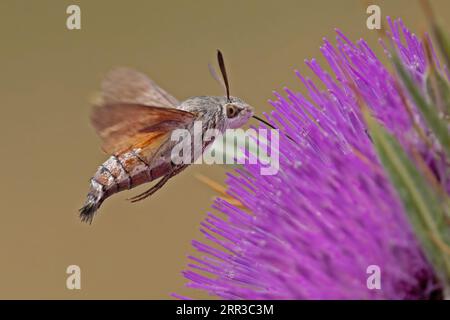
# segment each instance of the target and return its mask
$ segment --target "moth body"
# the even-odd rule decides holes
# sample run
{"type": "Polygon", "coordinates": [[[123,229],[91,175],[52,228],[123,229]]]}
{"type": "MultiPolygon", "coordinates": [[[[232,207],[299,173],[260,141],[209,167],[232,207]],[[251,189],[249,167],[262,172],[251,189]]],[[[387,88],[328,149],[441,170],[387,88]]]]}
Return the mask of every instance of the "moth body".
{"type": "MultiPolygon", "coordinates": [[[[179,173],[196,160],[213,141],[202,141],[200,153],[192,152],[189,163],[172,163],[172,150],[178,142],[171,139],[171,135],[175,129],[186,129],[193,137],[196,123],[200,121],[202,134],[209,129],[215,129],[222,133],[229,128],[238,128],[245,124],[253,114],[253,108],[239,98],[230,96],[225,72],[222,70],[227,88],[227,96],[199,96],[190,98],[180,103],[143,74],[126,68],[119,68],[109,73],[102,84],[102,99],[93,109],[91,120],[93,126],[102,140],[102,149],[111,155],[98,169],[91,179],[90,187],[85,204],[80,210],[80,216],[83,221],[91,222],[95,214],[105,199],[116,193],[159,179],[150,189],[135,197],[131,198],[132,202],[147,198],[162,187],[168,180],[179,173]]],[[[190,143],[188,150],[199,148],[195,144],[196,139],[190,139],[183,143],[190,143]]],[[[223,59],[220,55],[219,64],[223,59]]]]}

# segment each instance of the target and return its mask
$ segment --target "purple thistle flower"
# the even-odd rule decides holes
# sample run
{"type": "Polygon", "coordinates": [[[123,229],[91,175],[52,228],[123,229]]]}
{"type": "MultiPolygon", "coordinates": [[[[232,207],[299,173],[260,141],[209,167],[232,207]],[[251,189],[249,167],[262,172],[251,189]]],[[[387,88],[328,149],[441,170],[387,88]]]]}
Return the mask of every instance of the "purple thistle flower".
{"type": "MultiPolygon", "coordinates": [[[[354,44],[337,29],[336,47],[325,39],[321,51],[335,75],[329,74],[314,59],[305,62],[315,73],[327,90],[321,91],[312,80],[296,73],[307,90],[308,97],[285,88],[285,96],[275,92],[276,100],[271,102],[275,109],[267,118],[285,134],[280,137],[280,170],[276,176],[260,176],[260,165],[246,165],[228,176],[228,193],[239,200],[248,210],[238,208],[221,199],[217,199],[212,207],[222,214],[209,213],[202,225],[201,230],[209,244],[193,241],[193,246],[201,253],[200,257],[190,256],[190,270],[184,272],[189,287],[204,290],[218,297],[228,299],[426,299],[442,297],[442,287],[416,239],[401,203],[377,158],[375,150],[364,124],[355,90],[377,118],[408,149],[413,148],[427,154],[429,162],[439,167],[443,165],[429,153],[413,127],[413,119],[420,118],[413,105],[413,118],[404,107],[403,94],[394,77],[382,64],[363,39],[354,44]],[[367,268],[372,265],[380,266],[381,274],[381,290],[369,290],[367,284],[367,268]]],[[[403,63],[413,76],[419,86],[424,86],[427,66],[423,44],[399,21],[389,21],[391,38],[403,63]]],[[[426,130],[424,123],[419,124],[426,130]]]]}

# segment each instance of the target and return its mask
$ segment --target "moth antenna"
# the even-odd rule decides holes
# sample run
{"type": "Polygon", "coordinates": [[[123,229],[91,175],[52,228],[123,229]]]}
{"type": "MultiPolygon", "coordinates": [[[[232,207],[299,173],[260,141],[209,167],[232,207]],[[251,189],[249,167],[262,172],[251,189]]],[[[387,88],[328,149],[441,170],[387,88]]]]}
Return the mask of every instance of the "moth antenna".
{"type": "Polygon", "coordinates": [[[225,86],[227,99],[230,103],[230,95],[229,84],[225,66],[224,59],[222,54],[220,50],[217,50],[217,55],[219,66],[221,71],[225,86]]]}
{"type": "Polygon", "coordinates": [[[221,86],[225,91],[226,89],[226,87],[224,81],[218,75],[214,67],[209,63],[208,64],[208,68],[211,75],[221,86]]]}

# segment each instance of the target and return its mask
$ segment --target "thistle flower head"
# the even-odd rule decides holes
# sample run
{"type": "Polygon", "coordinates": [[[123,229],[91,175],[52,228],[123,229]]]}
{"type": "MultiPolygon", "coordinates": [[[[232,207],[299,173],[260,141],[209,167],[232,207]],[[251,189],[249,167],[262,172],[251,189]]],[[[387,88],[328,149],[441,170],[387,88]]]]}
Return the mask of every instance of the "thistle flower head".
{"type": "MultiPolygon", "coordinates": [[[[285,88],[284,94],[276,93],[276,99],[270,102],[275,109],[266,118],[282,132],[280,139],[280,169],[277,175],[261,176],[259,165],[249,164],[229,175],[227,182],[229,194],[240,201],[245,208],[241,208],[217,198],[213,206],[218,212],[209,214],[201,226],[206,242],[192,241],[200,256],[189,256],[192,262],[184,273],[190,287],[200,289],[225,299],[418,299],[441,298],[442,288],[413,231],[402,204],[381,165],[361,112],[361,102],[366,105],[373,116],[409,150],[418,150],[425,155],[429,165],[433,164],[436,176],[440,179],[446,164],[437,156],[440,147],[436,142],[428,147],[420,135],[420,129],[429,137],[426,126],[393,74],[380,61],[364,40],[353,43],[337,30],[336,45],[325,39],[321,51],[332,71],[328,73],[313,59],[305,62],[326,89],[321,89],[311,80],[296,72],[308,95],[285,88]],[[371,290],[366,283],[373,265],[381,271],[381,290],[371,290]]],[[[428,67],[423,44],[415,35],[409,32],[400,20],[393,22],[389,19],[390,31],[389,36],[403,64],[421,89],[426,85],[426,71],[428,67]]],[[[434,63],[439,69],[443,68],[436,59],[434,63]]]]}

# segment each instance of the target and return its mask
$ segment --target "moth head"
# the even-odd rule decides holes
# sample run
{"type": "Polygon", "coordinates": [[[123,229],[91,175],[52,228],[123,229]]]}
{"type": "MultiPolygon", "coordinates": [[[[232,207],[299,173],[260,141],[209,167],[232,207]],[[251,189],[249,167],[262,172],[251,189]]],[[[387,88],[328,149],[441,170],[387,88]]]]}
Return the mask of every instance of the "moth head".
{"type": "Polygon", "coordinates": [[[224,87],[226,95],[224,103],[221,98],[217,99],[220,101],[219,104],[221,106],[226,128],[238,128],[245,124],[252,117],[270,127],[276,129],[274,126],[265,120],[255,115],[252,107],[240,99],[235,97],[230,96],[230,85],[229,85],[227,73],[223,56],[220,50],[217,50],[217,56],[218,62],[222,76],[222,79],[219,78],[213,67],[209,65],[210,72],[214,79],[220,83],[224,87]]]}
{"type": "MultiPolygon", "coordinates": [[[[227,73],[223,56],[220,50],[218,50],[217,53],[218,62],[222,76],[223,81],[220,81],[214,72],[212,72],[213,77],[223,84],[225,89],[226,97],[226,101],[222,104],[222,111],[224,116],[226,127],[231,129],[238,128],[245,124],[253,115],[253,108],[242,100],[238,98],[230,96],[230,88],[227,73]]],[[[211,67],[210,71],[214,71],[211,67]]]]}
{"type": "Polygon", "coordinates": [[[234,97],[229,97],[231,98],[226,100],[222,107],[222,112],[224,116],[227,128],[235,129],[240,127],[247,123],[249,119],[253,116],[253,108],[241,99],[234,97]]]}

